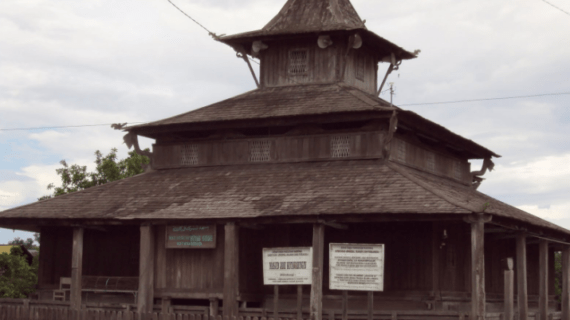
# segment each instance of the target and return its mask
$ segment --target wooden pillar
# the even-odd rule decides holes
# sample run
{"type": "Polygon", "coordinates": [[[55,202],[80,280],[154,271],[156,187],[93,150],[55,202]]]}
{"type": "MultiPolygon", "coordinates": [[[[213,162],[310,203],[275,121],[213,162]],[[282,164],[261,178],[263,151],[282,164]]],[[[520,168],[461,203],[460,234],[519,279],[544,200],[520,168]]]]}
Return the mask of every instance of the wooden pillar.
{"type": "Polygon", "coordinates": [[[234,222],[228,222],[225,226],[224,262],[224,278],[223,301],[223,316],[226,317],[238,316],[238,306],[237,302],[239,277],[239,236],[238,226],[236,226],[234,222]]]}
{"type": "Polygon", "coordinates": [[[321,224],[313,224],[313,242],[312,246],[313,254],[313,269],[310,300],[310,320],[322,320],[322,292],[323,270],[324,246],[324,234],[325,226],[321,224]]]}
{"type": "Polygon", "coordinates": [[[84,228],[74,228],[73,231],[72,257],[71,280],[70,305],[71,309],[76,310],[81,310],[82,300],[81,294],[82,290],[82,266],[83,248],[84,228]]]}
{"type": "Polygon", "coordinates": [[[526,235],[522,234],[518,234],[516,238],[516,258],[517,292],[518,297],[517,302],[519,314],[519,320],[528,320],[528,295],[527,286],[526,247],[526,235]]]}
{"type": "Polygon", "coordinates": [[[470,319],[477,320],[485,319],[486,307],[485,278],[485,268],[484,245],[484,227],[485,219],[479,215],[474,218],[471,223],[471,281],[472,285],[471,300],[471,315],[470,319]]]}
{"type": "Polygon", "coordinates": [[[514,320],[514,269],[513,271],[514,263],[513,258],[505,258],[504,285],[504,320],[514,320]]]}
{"type": "Polygon", "coordinates": [[[210,299],[210,304],[209,313],[211,317],[216,317],[218,316],[219,304],[219,299],[215,298],[211,298],[213,299],[210,299]]]}
{"type": "MultiPolygon", "coordinates": [[[[433,296],[435,301],[441,300],[441,294],[439,274],[440,272],[440,247],[442,240],[442,231],[438,222],[432,222],[432,256],[431,260],[432,268],[432,286],[433,296]]],[[[434,304],[434,310],[436,307],[434,304]]]]}
{"type": "Polygon", "coordinates": [[[140,230],[140,245],[139,268],[139,287],[137,295],[137,311],[140,313],[145,313],[152,312],[153,308],[154,292],[154,246],[155,240],[153,227],[150,225],[141,225],[140,230]]]}
{"type": "Polygon", "coordinates": [[[561,303],[562,315],[561,320],[570,320],[570,246],[564,246],[562,253],[562,294],[561,303]]]}
{"type": "Polygon", "coordinates": [[[548,319],[548,255],[548,241],[541,239],[539,243],[539,309],[540,319],[548,319]]]}

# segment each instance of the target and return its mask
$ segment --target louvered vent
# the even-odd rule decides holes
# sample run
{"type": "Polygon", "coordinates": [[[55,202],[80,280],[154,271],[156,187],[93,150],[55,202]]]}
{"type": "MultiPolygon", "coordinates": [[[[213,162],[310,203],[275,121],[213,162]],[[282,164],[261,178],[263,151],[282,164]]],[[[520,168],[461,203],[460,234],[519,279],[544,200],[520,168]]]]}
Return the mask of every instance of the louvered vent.
{"type": "Polygon", "coordinates": [[[427,170],[431,172],[435,172],[435,154],[431,152],[427,152],[426,162],[426,166],[427,170]]]}
{"type": "Polygon", "coordinates": [[[289,73],[292,75],[302,75],[307,73],[308,69],[308,49],[296,49],[289,51],[289,73]]]}
{"type": "Polygon", "coordinates": [[[249,141],[249,162],[262,162],[271,160],[271,148],[272,144],[270,140],[260,140],[256,141],[249,141]]]}
{"type": "Polygon", "coordinates": [[[365,63],[363,55],[359,54],[360,55],[356,55],[356,59],[355,78],[359,80],[364,81],[364,75],[365,63]]]}
{"type": "Polygon", "coordinates": [[[397,142],[396,146],[395,155],[396,160],[405,163],[406,161],[406,142],[405,142],[401,140],[396,140],[397,142]]]}
{"type": "Polygon", "coordinates": [[[348,157],[351,155],[350,144],[350,137],[348,136],[332,136],[331,139],[331,157],[333,158],[337,158],[348,157]]]}
{"type": "Polygon", "coordinates": [[[195,144],[186,144],[181,147],[181,164],[184,165],[197,165],[198,163],[198,146],[195,144]]]}

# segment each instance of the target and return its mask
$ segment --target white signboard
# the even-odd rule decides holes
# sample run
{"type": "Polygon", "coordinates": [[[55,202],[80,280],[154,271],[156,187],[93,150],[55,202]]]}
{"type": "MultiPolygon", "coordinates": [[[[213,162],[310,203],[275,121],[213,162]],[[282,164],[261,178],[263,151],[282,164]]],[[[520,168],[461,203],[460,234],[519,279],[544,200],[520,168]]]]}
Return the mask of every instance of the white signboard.
{"type": "Polygon", "coordinates": [[[312,262],[313,256],[311,247],[291,247],[287,248],[263,248],[263,273],[265,285],[288,285],[311,284],[312,280],[312,262]]]}
{"type": "Polygon", "coordinates": [[[329,259],[330,271],[330,279],[329,288],[335,290],[377,291],[383,291],[384,253],[384,244],[352,244],[330,243],[329,259]]]}

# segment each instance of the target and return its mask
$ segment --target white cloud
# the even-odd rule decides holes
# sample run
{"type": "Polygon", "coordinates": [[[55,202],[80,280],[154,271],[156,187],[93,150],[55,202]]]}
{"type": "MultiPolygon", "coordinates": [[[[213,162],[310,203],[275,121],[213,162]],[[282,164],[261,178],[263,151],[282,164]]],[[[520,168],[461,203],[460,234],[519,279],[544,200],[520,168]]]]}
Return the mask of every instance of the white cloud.
{"type": "Polygon", "coordinates": [[[541,157],[527,161],[518,161],[507,164],[503,164],[497,165],[494,172],[489,175],[489,180],[483,184],[489,184],[490,189],[501,189],[505,191],[526,194],[542,194],[551,192],[564,190],[570,192],[570,165],[570,153],[564,154],[541,157]]]}
{"type": "Polygon", "coordinates": [[[563,203],[565,204],[551,205],[546,207],[542,207],[535,205],[525,205],[517,206],[517,208],[535,215],[542,218],[556,223],[556,220],[566,219],[570,218],[570,203],[563,203]]]}

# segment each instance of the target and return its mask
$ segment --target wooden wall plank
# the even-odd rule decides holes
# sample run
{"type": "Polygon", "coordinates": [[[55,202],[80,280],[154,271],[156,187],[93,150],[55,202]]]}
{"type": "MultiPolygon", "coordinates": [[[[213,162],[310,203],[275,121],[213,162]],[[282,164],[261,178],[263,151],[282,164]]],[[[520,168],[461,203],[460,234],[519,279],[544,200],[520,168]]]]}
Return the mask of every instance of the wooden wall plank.
{"type": "Polygon", "coordinates": [[[323,261],[324,257],[324,238],[325,226],[321,224],[313,224],[313,270],[310,300],[310,320],[322,320],[322,315],[323,311],[322,302],[323,294],[322,296],[323,284],[323,269],[324,265],[323,261]]]}
{"type": "Polygon", "coordinates": [[[155,240],[154,227],[150,225],[140,225],[140,247],[139,270],[139,287],[137,295],[138,300],[137,305],[137,312],[152,312],[154,295],[154,279],[155,249],[154,251],[155,240]]]}
{"type": "Polygon", "coordinates": [[[73,231],[72,257],[71,274],[71,282],[70,303],[70,307],[76,310],[80,310],[82,302],[81,297],[82,281],[83,251],[83,242],[84,228],[74,228],[73,231]]]}
{"type": "Polygon", "coordinates": [[[224,269],[224,280],[223,303],[223,317],[229,316],[232,317],[238,315],[238,305],[237,298],[239,290],[238,286],[239,284],[239,278],[238,280],[239,273],[238,269],[239,265],[239,227],[233,222],[228,222],[225,226],[225,234],[224,269]]]}

